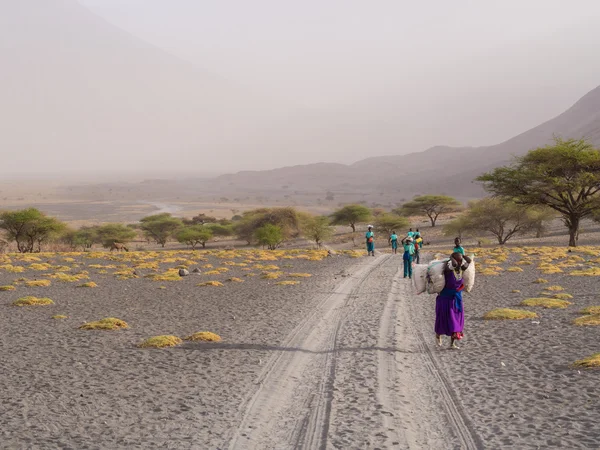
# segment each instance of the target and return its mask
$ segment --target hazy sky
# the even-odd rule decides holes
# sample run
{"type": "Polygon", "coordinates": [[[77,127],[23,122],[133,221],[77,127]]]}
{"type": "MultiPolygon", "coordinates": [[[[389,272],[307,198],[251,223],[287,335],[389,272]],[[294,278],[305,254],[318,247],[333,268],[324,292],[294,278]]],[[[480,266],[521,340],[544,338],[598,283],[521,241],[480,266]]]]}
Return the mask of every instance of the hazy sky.
{"type": "MultiPolygon", "coordinates": [[[[171,0],[78,0],[80,4],[123,30],[195,65],[205,73],[219,76],[262,98],[279,102],[289,109],[270,125],[252,127],[253,138],[269,141],[241,150],[237,144],[211,154],[211,169],[221,171],[276,167],[281,165],[322,161],[353,162],[365,156],[420,151],[434,145],[486,145],[505,140],[559,114],[600,83],[600,0],[431,0],[424,2],[396,0],[171,0]],[[287,144],[292,141],[298,145],[286,153],[287,144]],[[288,132],[286,120],[293,123],[296,129],[288,132]],[[359,139],[347,131],[359,129],[359,139]],[[279,148],[261,153],[258,148],[279,148]]],[[[72,47],[85,57],[85,70],[90,70],[97,55],[105,57],[110,45],[102,49],[103,35],[98,31],[95,40],[77,39],[101,26],[85,19],[86,26],[70,27],[81,18],[79,13],[70,14],[74,0],[0,0],[0,20],[24,4],[30,5],[19,17],[31,16],[61,25],[46,32],[44,27],[15,25],[15,34],[27,32],[28,36],[4,48],[21,64],[24,43],[39,39],[56,51],[72,47]],[[53,41],[48,34],[73,29],[75,34],[53,41]]],[[[171,127],[166,143],[181,135],[185,142],[174,144],[173,156],[194,149],[200,161],[218,139],[205,143],[188,134],[189,129],[179,124],[171,127]]],[[[141,154],[136,153],[135,138],[124,139],[104,125],[103,146],[114,146],[116,142],[127,142],[127,163],[134,164],[141,154]]],[[[146,170],[175,166],[161,161],[165,146],[146,150],[146,170]]],[[[95,114],[85,125],[102,122],[104,116],[89,102],[72,107],[82,119],[91,111],[95,114]]],[[[54,61],[51,74],[35,72],[35,80],[55,76],[68,89],[70,85],[62,75],[60,58],[54,61]]],[[[264,107],[247,100],[244,107],[260,116],[264,107]]],[[[117,101],[123,94],[108,86],[102,96],[113,94],[117,101]]],[[[64,73],[72,73],[73,59],[67,60],[64,73]]],[[[73,164],[78,168],[86,160],[75,156],[73,164]]],[[[119,126],[127,126],[128,118],[124,114],[119,126]]],[[[65,141],[50,149],[59,153],[65,141]]],[[[62,114],[61,105],[47,110],[62,114]]],[[[9,84],[23,78],[16,72],[9,84]]],[[[52,126],[52,135],[60,134],[59,127],[52,126]]],[[[117,84],[120,75],[109,73],[117,84]]],[[[49,158],[43,167],[53,167],[49,158]]],[[[15,167],[22,165],[15,156],[15,167]]]]}
{"type": "Polygon", "coordinates": [[[463,145],[485,145],[504,140],[560,113],[580,97],[600,83],[600,63],[591,54],[600,54],[600,32],[593,31],[600,19],[600,2],[596,0],[452,0],[407,1],[403,0],[286,0],[222,1],[196,0],[80,0],[87,6],[120,27],[179,56],[243,84],[315,108],[363,108],[402,109],[409,116],[417,114],[424,130],[414,129],[415,134],[429,133],[432,126],[440,129],[430,139],[414,137],[415,147],[440,144],[463,145]]]}

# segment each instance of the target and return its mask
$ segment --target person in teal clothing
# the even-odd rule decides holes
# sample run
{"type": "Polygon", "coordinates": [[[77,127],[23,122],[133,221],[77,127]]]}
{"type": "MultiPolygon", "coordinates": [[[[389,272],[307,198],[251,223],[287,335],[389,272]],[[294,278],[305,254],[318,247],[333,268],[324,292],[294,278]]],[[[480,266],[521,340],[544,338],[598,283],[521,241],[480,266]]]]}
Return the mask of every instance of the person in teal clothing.
{"type": "Polygon", "coordinates": [[[398,236],[397,236],[395,231],[392,231],[392,233],[390,236],[390,243],[394,254],[397,254],[398,242],[398,236]]]}
{"type": "Polygon", "coordinates": [[[455,245],[454,250],[453,248],[453,253],[459,253],[464,256],[465,256],[465,251],[461,244],[461,239],[458,237],[456,237],[454,241],[455,245]]]}
{"type": "Polygon", "coordinates": [[[410,238],[414,238],[415,233],[414,233],[412,228],[410,228],[408,234],[407,232],[407,237],[410,238]]]}
{"type": "Polygon", "coordinates": [[[369,224],[368,229],[368,230],[365,236],[368,254],[369,255],[375,256],[374,251],[374,239],[373,226],[369,224]]]}
{"type": "Polygon", "coordinates": [[[408,237],[401,240],[404,248],[403,260],[404,264],[404,278],[412,278],[412,261],[415,250],[412,237],[408,237]]]}

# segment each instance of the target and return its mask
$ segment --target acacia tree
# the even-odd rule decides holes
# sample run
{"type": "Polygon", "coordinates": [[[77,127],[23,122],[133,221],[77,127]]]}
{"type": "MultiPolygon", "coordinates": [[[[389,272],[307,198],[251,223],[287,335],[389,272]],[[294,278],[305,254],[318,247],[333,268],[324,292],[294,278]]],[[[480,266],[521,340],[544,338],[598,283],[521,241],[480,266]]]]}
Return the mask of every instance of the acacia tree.
{"type": "Polygon", "coordinates": [[[462,208],[462,204],[452,197],[441,195],[425,195],[416,197],[411,201],[405,204],[400,208],[394,211],[395,213],[409,216],[414,215],[425,215],[430,219],[432,228],[436,226],[436,222],[440,214],[458,211],[462,208]]]}
{"type": "MultiPolygon", "coordinates": [[[[508,200],[497,198],[487,198],[475,202],[471,202],[468,210],[455,221],[460,223],[463,229],[474,232],[488,232],[495,236],[500,245],[504,245],[509,240],[516,235],[526,233],[539,227],[540,217],[534,207],[524,207],[508,200]]],[[[454,223],[454,229],[458,225],[454,223]]]]}
{"type": "Polygon", "coordinates": [[[332,225],[349,225],[354,233],[356,230],[356,224],[368,221],[372,217],[371,211],[366,207],[361,205],[354,204],[350,205],[347,205],[336,211],[331,215],[332,225]]]}
{"type": "Polygon", "coordinates": [[[176,232],[175,236],[178,242],[183,243],[189,246],[194,249],[200,244],[204,248],[206,247],[206,243],[214,236],[211,230],[201,225],[192,225],[182,228],[176,232]]]}
{"type": "Polygon", "coordinates": [[[398,229],[402,229],[407,228],[409,224],[408,220],[395,214],[386,213],[376,217],[374,226],[379,230],[383,230],[389,235],[394,231],[398,229]]]}
{"type": "Polygon", "coordinates": [[[234,224],[234,230],[238,237],[246,241],[250,244],[254,241],[256,234],[256,230],[268,224],[278,227],[282,234],[282,238],[285,239],[292,237],[297,236],[300,230],[300,225],[297,211],[293,208],[286,207],[284,208],[261,208],[244,212],[242,218],[234,224]]]}
{"type": "Polygon", "coordinates": [[[569,246],[575,247],[581,220],[592,215],[598,207],[600,187],[600,151],[584,140],[565,140],[555,137],[554,144],[533,150],[521,157],[517,157],[513,165],[497,168],[477,178],[487,191],[498,197],[509,198],[522,205],[543,205],[560,213],[562,220],[569,232],[569,246]]]}
{"type": "Polygon", "coordinates": [[[183,224],[181,220],[173,217],[168,213],[154,215],[145,217],[140,220],[140,227],[144,232],[146,236],[153,239],[157,243],[164,247],[168,240],[176,230],[180,228],[183,224]]]}
{"type": "Polygon", "coordinates": [[[330,219],[325,216],[319,216],[315,217],[311,216],[302,217],[301,225],[302,233],[305,237],[314,241],[319,249],[321,248],[323,241],[331,238],[334,234],[334,230],[330,223],[330,219]]]}
{"type": "Polygon", "coordinates": [[[47,216],[35,208],[29,208],[22,210],[5,212],[0,215],[0,229],[5,230],[7,237],[15,241],[19,252],[24,253],[30,253],[36,251],[41,251],[41,245],[67,228],[65,224],[52,217],[47,216]]]}
{"type": "Polygon", "coordinates": [[[274,250],[278,248],[284,240],[283,233],[280,227],[268,223],[255,230],[255,238],[259,245],[267,246],[269,250],[274,250]]]}
{"type": "Polygon", "coordinates": [[[97,227],[96,232],[97,237],[96,238],[97,242],[101,243],[103,247],[108,248],[112,246],[115,242],[120,243],[125,243],[132,240],[136,237],[136,231],[120,223],[110,223],[97,227]]]}

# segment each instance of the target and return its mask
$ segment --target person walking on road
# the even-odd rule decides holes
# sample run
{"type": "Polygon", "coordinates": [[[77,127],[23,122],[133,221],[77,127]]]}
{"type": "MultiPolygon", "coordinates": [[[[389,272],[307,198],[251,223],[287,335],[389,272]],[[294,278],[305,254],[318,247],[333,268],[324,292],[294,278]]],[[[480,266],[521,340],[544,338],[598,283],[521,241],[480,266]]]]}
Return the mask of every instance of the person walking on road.
{"type": "Polygon", "coordinates": [[[392,233],[390,236],[390,242],[393,254],[397,254],[398,242],[398,237],[395,231],[392,231],[392,233]]]}
{"type": "Polygon", "coordinates": [[[462,294],[464,287],[463,274],[471,262],[470,258],[455,251],[448,261],[444,270],[445,286],[436,299],[436,309],[435,330],[437,342],[439,346],[443,346],[442,335],[450,336],[451,340],[450,345],[450,349],[458,349],[457,341],[463,339],[464,321],[464,314],[462,294]]]}
{"type": "Polygon", "coordinates": [[[368,230],[365,236],[368,254],[368,256],[375,256],[374,251],[374,239],[373,226],[369,224],[368,229],[368,230]]]}
{"type": "Polygon", "coordinates": [[[403,258],[404,268],[404,278],[412,278],[412,263],[415,250],[413,243],[413,238],[407,237],[401,240],[404,250],[403,258]]]}

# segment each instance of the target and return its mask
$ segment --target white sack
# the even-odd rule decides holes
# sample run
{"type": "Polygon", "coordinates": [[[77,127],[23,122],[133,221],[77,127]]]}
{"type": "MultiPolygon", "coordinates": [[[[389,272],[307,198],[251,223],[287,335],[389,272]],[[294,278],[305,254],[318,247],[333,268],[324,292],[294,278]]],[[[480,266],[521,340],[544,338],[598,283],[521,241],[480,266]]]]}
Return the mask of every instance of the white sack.
{"type": "Polygon", "coordinates": [[[470,255],[471,261],[468,267],[463,274],[463,280],[466,292],[470,292],[474,286],[475,280],[475,266],[474,255],[470,255]]]}
{"type": "Polygon", "coordinates": [[[412,271],[412,281],[416,294],[421,294],[427,291],[427,273],[428,265],[424,264],[414,264],[412,271]]]}
{"type": "Polygon", "coordinates": [[[430,294],[438,294],[444,289],[445,285],[445,275],[444,277],[445,268],[447,267],[448,259],[443,260],[436,260],[429,263],[427,270],[427,292],[430,294]]]}

